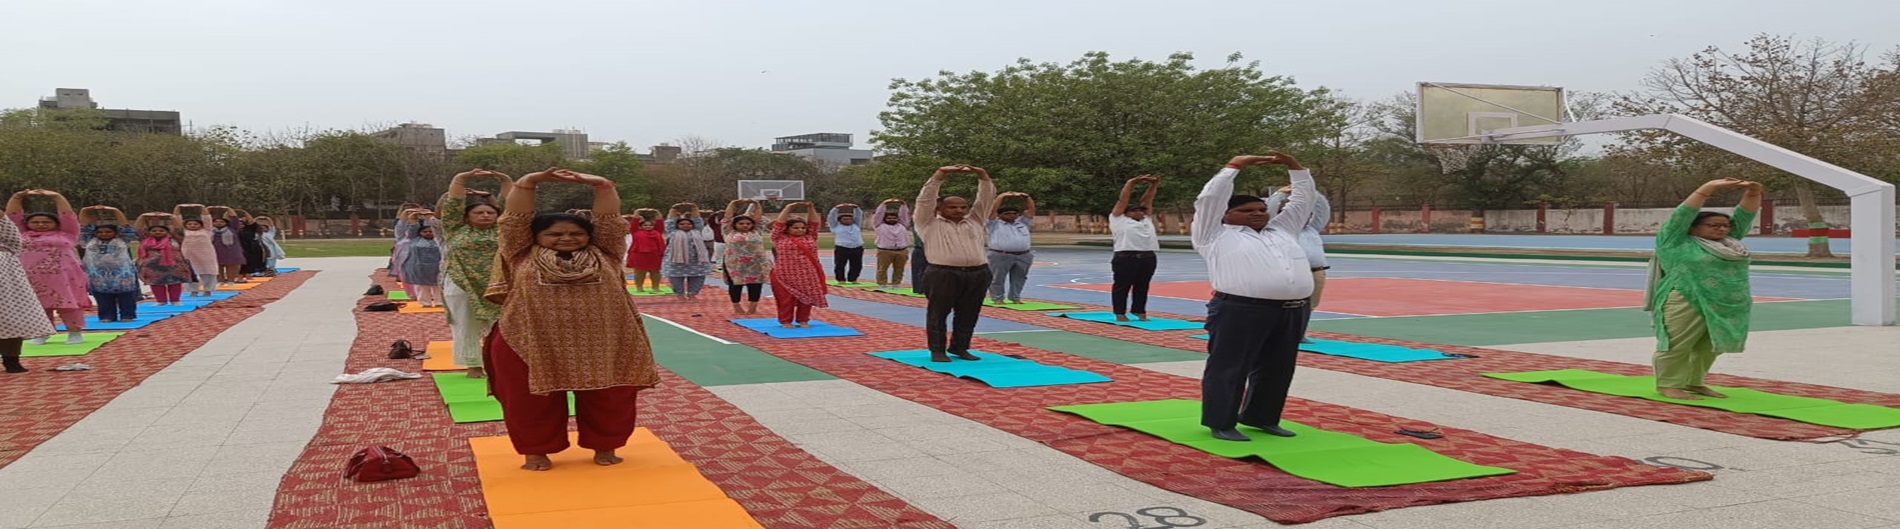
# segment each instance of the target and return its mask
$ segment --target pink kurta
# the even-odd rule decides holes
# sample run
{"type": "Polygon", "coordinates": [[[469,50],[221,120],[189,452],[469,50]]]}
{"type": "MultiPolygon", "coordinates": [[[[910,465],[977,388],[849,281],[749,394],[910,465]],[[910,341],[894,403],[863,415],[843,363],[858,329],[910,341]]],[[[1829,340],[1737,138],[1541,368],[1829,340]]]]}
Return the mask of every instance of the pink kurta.
{"type": "Polygon", "coordinates": [[[23,240],[20,258],[29,281],[42,307],[48,309],[70,309],[93,307],[87,288],[88,279],[77,255],[77,241],[80,231],[79,220],[73,212],[58,213],[59,227],[52,231],[37,232],[28,230],[25,215],[18,213],[10,214],[10,219],[21,229],[23,240]]]}
{"type": "Polygon", "coordinates": [[[183,252],[186,260],[190,261],[196,275],[214,275],[218,273],[218,254],[212,242],[213,233],[210,215],[204,215],[200,217],[204,228],[197,230],[192,230],[180,228],[178,232],[182,241],[183,252]]]}

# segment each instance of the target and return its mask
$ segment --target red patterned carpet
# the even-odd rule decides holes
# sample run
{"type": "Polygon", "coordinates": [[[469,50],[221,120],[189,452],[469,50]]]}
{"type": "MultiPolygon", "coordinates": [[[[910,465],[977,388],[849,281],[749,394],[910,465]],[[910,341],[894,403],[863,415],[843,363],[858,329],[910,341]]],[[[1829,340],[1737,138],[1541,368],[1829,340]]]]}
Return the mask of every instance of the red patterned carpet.
{"type": "Polygon", "coordinates": [[[316,274],[313,270],[285,273],[231,298],[215,301],[206,306],[133,330],[83,356],[26,358],[21,361],[34,372],[18,374],[0,374],[0,385],[5,395],[5,405],[0,407],[0,467],[12,463],[43,442],[51,438],[234,325],[262,311],[263,306],[276,301],[316,274]],[[50,372],[52,367],[80,361],[93,367],[92,371],[50,372]]]}
{"type": "MultiPolygon", "coordinates": [[[[1199,380],[980,338],[975,343],[983,351],[1024,356],[1042,363],[1092,371],[1115,379],[1110,383],[999,389],[869,356],[865,352],[919,348],[922,338],[920,328],[822,308],[817,318],[864,332],[862,337],[780,340],[715,319],[702,318],[698,331],[742,343],[880,391],[970,419],[1046,445],[1157,487],[1246,510],[1283,523],[1302,523],[1341,515],[1448,502],[1565,493],[1637,485],[1681,483],[1711,479],[1710,474],[1646,465],[1628,459],[1598,456],[1493,437],[1472,431],[1442,428],[1444,439],[1420,440],[1391,433],[1400,428],[1431,429],[1431,425],[1378,413],[1297,399],[1288,402],[1287,418],[1315,427],[1350,433],[1383,442],[1411,442],[1462,460],[1518,470],[1515,475],[1379,488],[1341,488],[1291,476],[1263,463],[1222,458],[1126,429],[1096,424],[1075,416],[1046,410],[1048,406],[1174,398],[1199,399],[1199,380]]],[[[685,303],[668,301],[644,305],[645,312],[689,322],[691,312],[721,309],[721,302],[685,303]]],[[[874,299],[911,298],[865,292],[874,299]]]]}
{"type": "MultiPolygon", "coordinates": [[[[340,386],[317,435],[280,483],[270,528],[348,528],[433,527],[461,529],[490,527],[474,462],[465,438],[505,434],[502,422],[453,424],[429,379],[340,386]],[[386,445],[413,456],[425,471],[419,478],[378,483],[358,483],[341,479],[343,464],[357,450],[370,445],[386,445]]],[[[749,511],[763,526],[775,528],[949,528],[954,526],[829,465],[793,446],[710,392],[667,372],[662,386],[640,394],[640,420],[749,511]]],[[[420,370],[419,361],[386,359],[390,343],[405,338],[420,347],[429,340],[449,340],[449,331],[441,314],[362,313],[357,313],[358,334],[346,365],[350,373],[374,367],[393,367],[413,372],[420,370]]],[[[366,297],[358,307],[377,300],[366,297]]]]}
{"type": "MultiPolygon", "coordinates": [[[[1389,363],[1317,354],[1300,355],[1301,366],[1362,375],[1629,416],[1765,439],[1784,440],[1810,439],[1853,434],[1853,430],[1815,425],[1785,419],[1586,392],[1553,385],[1520,383],[1483,377],[1480,373],[1572,369],[1584,369],[1635,376],[1650,375],[1650,366],[1483,348],[1434,344],[1314,331],[1312,337],[1398,345],[1476,356],[1452,361],[1389,363]]],[[[982,317],[1009,320],[1061,330],[1098,335],[1132,342],[1205,353],[1207,341],[1189,337],[1205,331],[1148,331],[1100,323],[1048,316],[1037,312],[985,309],[982,317]]],[[[1748,387],[1764,391],[1858,403],[1900,407],[1900,395],[1784,381],[1714,374],[1709,379],[1716,385],[1748,387]]],[[[836,296],[923,307],[924,299],[851,289],[831,289],[836,296]]],[[[1199,319],[1181,315],[1150,313],[1154,317],[1199,319]]],[[[1091,305],[1079,310],[1109,310],[1105,306],[1091,305]]]]}

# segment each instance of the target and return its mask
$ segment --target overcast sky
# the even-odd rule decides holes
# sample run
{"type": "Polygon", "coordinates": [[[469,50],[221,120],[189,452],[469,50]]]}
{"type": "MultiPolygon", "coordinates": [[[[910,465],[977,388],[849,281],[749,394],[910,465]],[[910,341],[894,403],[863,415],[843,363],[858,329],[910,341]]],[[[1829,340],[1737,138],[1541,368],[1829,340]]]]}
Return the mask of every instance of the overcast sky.
{"type": "Polygon", "coordinates": [[[0,0],[0,108],[27,107],[61,87],[86,88],[106,107],[179,110],[193,126],[230,125],[256,130],[366,127],[416,120],[447,128],[452,138],[515,130],[584,129],[597,141],[626,141],[640,149],[693,134],[748,148],[765,146],[773,137],[814,132],[849,132],[867,144],[893,78],[929,77],[940,71],[996,70],[1020,57],[1065,63],[1090,50],[1156,60],[1176,51],[1192,52],[1208,67],[1238,51],[1306,87],[1326,86],[1359,98],[1378,99],[1411,89],[1416,81],[1549,85],[1589,91],[1628,91],[1659,62],[1713,45],[1736,50],[1751,35],[1764,32],[1867,43],[1878,53],[1900,44],[1900,0],[1462,0],[1346,0],[1293,2],[1256,0],[970,0],[926,3],[897,0],[761,1],[715,0],[650,1],[340,0],[0,0]]]}

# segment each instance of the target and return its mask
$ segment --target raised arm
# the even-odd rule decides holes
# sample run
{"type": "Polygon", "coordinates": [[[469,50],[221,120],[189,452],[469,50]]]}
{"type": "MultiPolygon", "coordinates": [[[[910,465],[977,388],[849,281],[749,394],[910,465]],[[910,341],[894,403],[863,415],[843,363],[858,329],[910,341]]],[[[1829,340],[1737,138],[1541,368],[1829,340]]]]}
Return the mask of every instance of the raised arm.
{"type": "Polygon", "coordinates": [[[1742,200],[1738,205],[1738,209],[1750,213],[1754,213],[1759,212],[1763,198],[1763,183],[1752,181],[1748,181],[1743,184],[1744,194],[1742,200]]]}
{"type": "Polygon", "coordinates": [[[840,225],[838,221],[842,208],[850,204],[839,204],[829,209],[826,215],[825,224],[829,230],[836,231],[840,225]]]}
{"type": "Polygon", "coordinates": [[[556,168],[550,167],[549,169],[524,176],[520,181],[511,184],[505,203],[505,212],[522,212],[532,215],[535,211],[536,186],[544,182],[555,180],[554,172],[556,168]]]}
{"type": "Polygon", "coordinates": [[[1270,219],[1269,226],[1298,233],[1308,223],[1315,209],[1317,190],[1310,173],[1294,157],[1275,151],[1270,151],[1264,164],[1281,165],[1287,169],[1291,180],[1291,190],[1287,205],[1277,214],[1270,219]]]}
{"type": "Polygon", "coordinates": [[[11,196],[7,203],[5,212],[10,215],[19,215],[24,214],[23,203],[24,197],[28,196],[32,190],[22,190],[17,192],[11,196]]]}
{"type": "Polygon", "coordinates": [[[613,181],[605,177],[566,170],[560,170],[559,174],[566,180],[590,186],[594,191],[594,200],[591,210],[597,215],[605,215],[617,218],[622,204],[616,185],[613,181]]]}
{"type": "Polygon", "coordinates": [[[70,215],[75,213],[68,199],[58,192],[47,190],[40,190],[46,195],[51,197],[55,205],[55,212],[59,214],[63,214],[70,215]]]}
{"type": "Polygon", "coordinates": [[[1316,191],[1313,195],[1314,199],[1314,208],[1312,213],[1309,218],[1306,228],[1317,233],[1323,234],[1330,223],[1331,217],[1331,212],[1330,203],[1324,194],[1316,191]]]}
{"type": "Polygon", "coordinates": [[[966,165],[964,167],[967,171],[974,172],[978,177],[978,191],[971,209],[971,216],[977,223],[982,224],[995,217],[994,210],[998,202],[997,191],[990,174],[984,168],[966,165]]]}
{"type": "Polygon", "coordinates": [[[1228,203],[1233,191],[1235,178],[1244,167],[1269,163],[1273,156],[1240,155],[1231,159],[1222,170],[1209,180],[1194,202],[1194,211],[1190,226],[1191,240],[1194,246],[1198,248],[1211,244],[1220,234],[1228,203]]]}
{"type": "Polygon", "coordinates": [[[793,210],[802,204],[806,204],[803,202],[794,202],[796,203],[787,204],[777,215],[774,220],[774,224],[780,224],[790,219],[793,210]]]}
{"type": "Polygon", "coordinates": [[[917,206],[913,211],[912,226],[924,226],[933,222],[936,216],[935,209],[943,180],[949,173],[961,170],[961,166],[946,166],[936,169],[920,190],[915,202],[917,206]]]}
{"type": "MultiPolygon", "coordinates": [[[[1152,177],[1148,175],[1141,175],[1127,180],[1120,190],[1117,201],[1111,210],[1110,216],[1123,216],[1130,203],[1134,188],[1137,183],[1145,181],[1152,181],[1152,177]]],[[[1146,196],[1144,196],[1144,205],[1152,199],[1155,186],[1151,185],[1146,196]]]]}
{"type": "Polygon", "coordinates": [[[1022,214],[1022,218],[1027,219],[1033,219],[1035,215],[1035,211],[1036,207],[1034,197],[1026,193],[1019,193],[1025,203],[1022,214]]]}

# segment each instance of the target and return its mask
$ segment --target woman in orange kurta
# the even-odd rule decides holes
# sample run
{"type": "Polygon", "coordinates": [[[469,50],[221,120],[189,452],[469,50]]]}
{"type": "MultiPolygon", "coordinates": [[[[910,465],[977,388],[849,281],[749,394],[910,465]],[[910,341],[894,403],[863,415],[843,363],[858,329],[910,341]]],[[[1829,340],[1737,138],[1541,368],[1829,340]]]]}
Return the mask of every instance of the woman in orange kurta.
{"type": "Polygon", "coordinates": [[[621,205],[613,183],[605,178],[555,168],[529,175],[514,183],[500,219],[497,261],[484,298],[503,305],[500,316],[487,338],[484,354],[490,390],[502,406],[504,422],[516,451],[525,456],[524,470],[549,470],[549,455],[568,449],[566,392],[574,392],[579,446],[595,451],[594,462],[604,466],[623,461],[615,453],[635,431],[637,391],[658,384],[651,346],[631,296],[625,291],[623,263],[628,222],[617,214],[621,205]],[[587,184],[596,189],[591,218],[567,213],[534,213],[536,185],[553,181],[587,184]]]}

